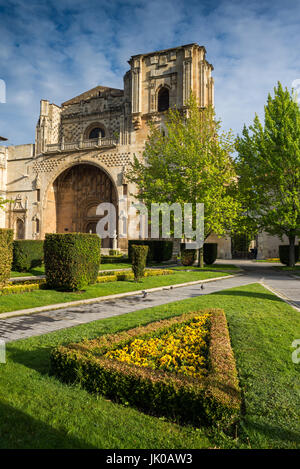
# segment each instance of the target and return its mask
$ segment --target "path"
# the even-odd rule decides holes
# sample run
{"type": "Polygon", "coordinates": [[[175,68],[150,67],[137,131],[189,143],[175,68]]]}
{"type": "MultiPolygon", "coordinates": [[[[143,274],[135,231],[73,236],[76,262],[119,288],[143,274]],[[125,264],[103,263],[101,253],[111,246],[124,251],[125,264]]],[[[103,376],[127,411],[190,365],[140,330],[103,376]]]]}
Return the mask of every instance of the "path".
{"type": "Polygon", "coordinates": [[[287,274],[274,270],[268,265],[261,263],[253,263],[249,261],[230,262],[242,267],[245,271],[243,275],[231,278],[217,280],[204,285],[204,290],[200,289],[200,284],[170,289],[166,287],[161,291],[152,292],[143,299],[141,295],[137,296],[133,295],[118,299],[101,301],[97,303],[63,308],[58,310],[15,317],[0,320],[0,338],[7,342],[38,335],[113,316],[124,314],[138,310],[198,296],[248,284],[260,282],[274,290],[300,308],[300,280],[291,277],[287,274]]]}

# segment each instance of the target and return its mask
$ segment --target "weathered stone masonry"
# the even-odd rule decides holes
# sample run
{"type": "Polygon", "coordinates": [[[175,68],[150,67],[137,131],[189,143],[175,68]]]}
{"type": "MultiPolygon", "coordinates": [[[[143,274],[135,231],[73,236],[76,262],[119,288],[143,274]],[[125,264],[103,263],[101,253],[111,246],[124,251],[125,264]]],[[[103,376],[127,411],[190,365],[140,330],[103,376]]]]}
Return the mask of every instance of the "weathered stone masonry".
{"type": "MultiPolygon", "coordinates": [[[[126,170],[134,154],[141,157],[148,129],[147,124],[150,119],[163,128],[165,111],[170,107],[182,108],[191,91],[195,93],[202,107],[213,103],[213,81],[211,74],[213,68],[206,60],[205,48],[196,44],[189,44],[180,47],[134,56],[129,61],[130,68],[124,77],[124,90],[99,86],[65,102],[60,106],[41,99],[40,114],[36,128],[35,144],[0,147],[0,192],[12,201],[0,220],[1,226],[13,227],[16,237],[32,239],[42,239],[46,232],[88,230],[94,231],[96,223],[95,206],[103,201],[112,201],[118,209],[118,197],[127,196],[129,205],[133,200],[130,194],[135,192],[135,187],[126,180],[126,170]],[[78,214],[71,209],[72,201],[74,206],[87,208],[78,214]]],[[[126,248],[128,239],[118,239],[118,248],[126,248]]],[[[112,246],[112,242],[106,241],[106,247],[112,246]]]]}

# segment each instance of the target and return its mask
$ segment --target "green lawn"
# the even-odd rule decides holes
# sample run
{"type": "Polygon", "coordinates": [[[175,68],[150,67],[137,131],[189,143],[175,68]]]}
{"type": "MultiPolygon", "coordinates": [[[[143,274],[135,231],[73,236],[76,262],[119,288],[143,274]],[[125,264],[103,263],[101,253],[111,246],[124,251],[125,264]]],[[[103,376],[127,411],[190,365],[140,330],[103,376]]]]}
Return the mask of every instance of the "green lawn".
{"type": "Polygon", "coordinates": [[[100,270],[112,270],[127,269],[131,269],[131,264],[129,263],[124,263],[121,262],[117,263],[104,263],[100,265],[100,270]]]}
{"type": "Polygon", "coordinates": [[[215,264],[204,266],[206,267],[201,268],[197,266],[181,266],[181,265],[174,267],[172,267],[172,269],[179,270],[189,270],[208,271],[212,270],[215,271],[217,270],[222,271],[238,271],[242,270],[239,267],[232,264],[221,264],[215,263],[215,264]]]}
{"type": "Polygon", "coordinates": [[[44,275],[45,273],[44,265],[40,267],[37,267],[27,272],[25,272],[11,271],[11,278],[21,277],[32,276],[37,276],[44,275]]]}
{"type": "MultiPolygon", "coordinates": [[[[36,276],[43,275],[45,274],[45,270],[44,266],[40,266],[42,267],[37,267],[27,272],[22,272],[12,271],[11,274],[11,278],[19,277],[32,276],[36,276]]],[[[101,264],[100,266],[100,270],[107,270],[116,269],[131,268],[131,264],[119,262],[120,263],[113,263],[101,264]]]]}
{"type": "MultiPolygon", "coordinates": [[[[44,266],[40,267],[37,267],[27,272],[23,272],[11,271],[11,278],[20,277],[33,276],[37,276],[44,275],[45,271],[44,266]]],[[[202,269],[199,270],[203,271],[214,270],[226,271],[228,270],[237,271],[240,269],[236,266],[231,264],[217,264],[217,263],[210,266],[206,266],[202,269]]],[[[109,263],[100,265],[100,270],[102,271],[111,270],[130,269],[132,264],[119,262],[120,263],[109,263]]],[[[195,266],[190,266],[186,267],[182,266],[176,266],[175,269],[178,270],[189,270],[200,269],[195,266]]],[[[158,267],[156,268],[163,267],[168,268],[167,264],[156,264],[149,267],[158,267]]]]}
{"type": "Polygon", "coordinates": [[[290,267],[286,266],[276,267],[276,270],[280,270],[286,272],[291,273],[295,275],[300,275],[300,264],[298,264],[294,266],[296,267],[290,267]]]}
{"type": "Polygon", "coordinates": [[[242,287],[149,309],[70,328],[42,336],[7,344],[7,364],[0,364],[0,448],[7,448],[148,448],[152,449],[163,448],[300,448],[299,410],[300,406],[300,365],[291,363],[292,341],[300,337],[299,313],[261,286],[252,284],[242,287]],[[176,424],[144,414],[134,409],[113,403],[101,396],[92,395],[75,385],[69,386],[48,375],[50,350],[56,345],[126,329],[155,320],[206,307],[220,307],[225,309],[238,368],[244,399],[242,423],[234,438],[203,428],[182,427],[176,424]]]}
{"type": "Polygon", "coordinates": [[[120,281],[91,285],[81,292],[61,292],[53,290],[41,289],[30,292],[1,296],[0,303],[0,313],[8,312],[17,310],[66,302],[75,301],[115,294],[170,285],[179,284],[191,281],[202,280],[210,278],[223,277],[226,273],[216,272],[175,272],[174,274],[144,278],[141,282],[127,281],[120,281]]]}

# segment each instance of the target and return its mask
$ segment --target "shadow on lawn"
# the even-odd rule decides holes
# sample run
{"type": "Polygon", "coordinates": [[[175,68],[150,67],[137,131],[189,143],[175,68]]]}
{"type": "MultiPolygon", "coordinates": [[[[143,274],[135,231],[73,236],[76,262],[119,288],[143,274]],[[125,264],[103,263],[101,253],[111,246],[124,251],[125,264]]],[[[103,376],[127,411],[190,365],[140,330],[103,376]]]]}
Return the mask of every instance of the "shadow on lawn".
{"type": "Polygon", "coordinates": [[[16,363],[23,365],[40,373],[44,375],[49,374],[50,362],[50,354],[53,347],[39,347],[33,350],[25,350],[20,348],[14,347],[10,344],[7,347],[8,356],[10,360],[16,363]]]}
{"type": "Polygon", "coordinates": [[[0,449],[23,449],[28,448],[39,449],[67,449],[72,448],[76,449],[85,448],[93,449],[95,447],[75,437],[70,436],[63,429],[59,430],[55,429],[49,425],[34,418],[20,410],[16,409],[9,404],[0,402],[0,449]]]}
{"type": "Polygon", "coordinates": [[[300,448],[300,433],[296,431],[293,431],[283,427],[271,425],[266,423],[262,424],[256,422],[250,421],[246,421],[244,429],[245,433],[249,438],[249,431],[255,434],[264,435],[270,443],[272,440],[271,448],[283,448],[283,447],[291,449],[300,448]]]}
{"type": "Polygon", "coordinates": [[[252,298],[258,298],[264,300],[269,300],[279,302],[283,302],[280,298],[275,295],[271,293],[256,292],[246,291],[240,291],[242,290],[235,291],[228,289],[229,290],[224,290],[216,292],[214,292],[214,295],[223,296],[247,297],[252,298]]]}

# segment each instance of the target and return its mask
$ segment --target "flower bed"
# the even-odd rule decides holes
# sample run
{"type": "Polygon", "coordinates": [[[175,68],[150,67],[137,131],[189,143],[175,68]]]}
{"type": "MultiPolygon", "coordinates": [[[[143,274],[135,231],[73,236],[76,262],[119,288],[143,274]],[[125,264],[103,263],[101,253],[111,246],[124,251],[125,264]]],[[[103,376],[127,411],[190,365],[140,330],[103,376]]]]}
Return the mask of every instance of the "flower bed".
{"type": "Polygon", "coordinates": [[[229,427],[239,419],[241,401],[235,362],[231,347],[225,314],[222,310],[192,312],[116,334],[108,335],[92,340],[55,348],[51,355],[51,369],[54,374],[67,383],[78,383],[89,391],[102,394],[118,402],[125,403],[156,415],[162,415],[182,423],[218,425],[224,428],[229,427]]]}
{"type": "Polygon", "coordinates": [[[209,333],[209,324],[210,312],[196,317],[186,324],[182,324],[174,330],[172,329],[165,333],[157,337],[143,339],[139,338],[135,339],[126,346],[107,352],[104,357],[114,359],[135,365],[179,373],[183,373],[188,376],[201,377],[206,373],[206,365],[207,345],[209,333]]]}
{"type": "Polygon", "coordinates": [[[40,289],[43,284],[44,286],[46,282],[45,279],[36,279],[38,280],[30,281],[25,281],[21,283],[19,282],[15,284],[11,283],[6,286],[1,288],[0,291],[0,296],[5,295],[22,293],[29,292],[40,289]]]}
{"type": "MultiPolygon", "coordinates": [[[[107,272],[103,271],[99,275],[97,279],[97,283],[103,283],[117,281],[127,281],[134,280],[134,276],[133,272],[129,271],[110,271],[112,272],[107,271],[107,272]]],[[[174,273],[174,271],[165,269],[150,269],[145,271],[145,277],[158,276],[165,275],[169,275],[174,273]]]]}

